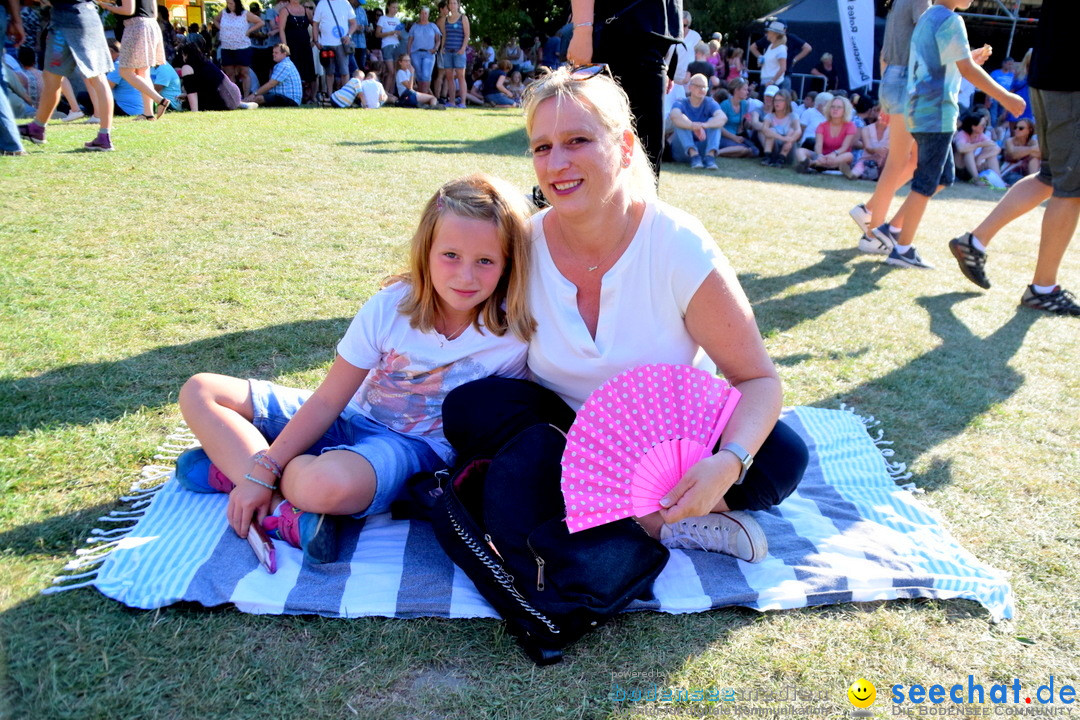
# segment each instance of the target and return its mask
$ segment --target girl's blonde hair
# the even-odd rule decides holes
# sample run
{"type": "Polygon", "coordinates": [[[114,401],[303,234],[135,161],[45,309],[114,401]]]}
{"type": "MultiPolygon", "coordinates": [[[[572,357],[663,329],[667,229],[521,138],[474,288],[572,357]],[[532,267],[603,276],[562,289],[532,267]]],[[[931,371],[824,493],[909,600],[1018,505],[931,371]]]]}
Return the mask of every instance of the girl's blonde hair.
{"type": "Polygon", "coordinates": [[[536,324],[528,308],[526,293],[531,253],[529,211],[523,195],[507,182],[486,174],[478,173],[446,182],[429,200],[423,209],[418,227],[410,242],[409,273],[388,278],[387,285],[398,280],[410,283],[412,292],[399,306],[399,311],[408,316],[412,327],[426,332],[434,330],[438,297],[431,279],[430,253],[442,216],[451,213],[460,217],[488,221],[496,226],[506,264],[503,274],[494,292],[478,308],[473,324],[478,330],[481,318],[485,327],[499,337],[510,331],[523,341],[528,341],[535,330],[536,324]]]}
{"type": "Polygon", "coordinates": [[[629,131],[633,139],[628,178],[631,197],[638,200],[651,200],[656,198],[656,180],[635,129],[628,98],[625,92],[608,73],[601,72],[583,79],[575,79],[570,68],[565,66],[541,76],[527,87],[523,96],[523,104],[527,134],[531,134],[536,110],[543,101],[554,97],[559,104],[569,100],[593,115],[610,134],[612,142],[621,143],[624,132],[629,131]]]}
{"type": "Polygon", "coordinates": [[[773,98],[774,104],[774,114],[775,112],[775,102],[778,97],[785,101],[785,107],[788,115],[792,114],[793,110],[793,99],[790,91],[782,89],[777,92],[773,98]]]}

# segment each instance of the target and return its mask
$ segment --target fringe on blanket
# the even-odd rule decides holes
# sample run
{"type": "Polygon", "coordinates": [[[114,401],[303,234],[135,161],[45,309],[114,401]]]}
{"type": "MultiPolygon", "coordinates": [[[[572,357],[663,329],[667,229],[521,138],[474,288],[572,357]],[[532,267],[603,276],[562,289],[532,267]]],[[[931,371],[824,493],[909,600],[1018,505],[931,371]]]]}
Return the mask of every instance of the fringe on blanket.
{"type": "Polygon", "coordinates": [[[123,505],[106,516],[99,517],[97,521],[115,526],[106,528],[94,527],[85,541],[86,547],[76,550],[76,558],[64,566],[62,574],[53,579],[51,586],[42,590],[42,594],[51,594],[89,586],[95,582],[101,565],[110,554],[124,544],[126,538],[144,515],[155,497],[173,472],[176,460],[183,451],[198,445],[198,441],[184,423],[166,437],[153,456],[154,463],[144,466],[126,494],[119,499],[123,505]]]}
{"type": "MultiPolygon", "coordinates": [[[[136,526],[174,469],[176,459],[184,450],[198,445],[198,441],[186,425],[182,424],[168,436],[153,457],[154,463],[144,467],[126,495],[119,499],[123,506],[97,519],[102,523],[121,525],[107,529],[93,528],[85,541],[86,547],[76,550],[76,558],[64,566],[62,574],[53,579],[52,585],[42,590],[42,594],[51,594],[94,585],[101,565],[112,552],[123,545],[127,536],[136,526]]],[[[904,463],[893,460],[894,452],[892,442],[884,439],[884,430],[880,428],[881,423],[872,416],[860,414],[851,406],[841,403],[840,409],[850,413],[860,420],[880,452],[888,474],[903,489],[913,492],[920,492],[912,483],[903,484],[913,476],[904,463]]]]}

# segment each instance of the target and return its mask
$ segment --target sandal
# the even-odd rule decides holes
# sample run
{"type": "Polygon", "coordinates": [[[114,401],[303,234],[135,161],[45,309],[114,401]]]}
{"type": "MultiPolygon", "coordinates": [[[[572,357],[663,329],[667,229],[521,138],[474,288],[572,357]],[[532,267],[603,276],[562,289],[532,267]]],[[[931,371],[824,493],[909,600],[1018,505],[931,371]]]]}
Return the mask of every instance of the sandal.
{"type": "Polygon", "coordinates": [[[171,101],[167,98],[163,98],[161,102],[157,106],[153,119],[161,119],[161,118],[169,108],[171,105],[171,101]]]}

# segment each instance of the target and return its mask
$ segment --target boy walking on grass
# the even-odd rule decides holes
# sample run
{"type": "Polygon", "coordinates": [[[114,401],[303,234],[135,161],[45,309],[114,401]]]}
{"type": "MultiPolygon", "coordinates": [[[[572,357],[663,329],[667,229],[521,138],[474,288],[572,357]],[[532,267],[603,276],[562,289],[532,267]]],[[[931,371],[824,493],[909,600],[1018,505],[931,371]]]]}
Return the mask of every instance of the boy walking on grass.
{"type": "MultiPolygon", "coordinates": [[[[912,243],[930,198],[940,189],[953,184],[955,172],[952,150],[952,141],[959,113],[958,96],[962,78],[966,79],[977,88],[1001,103],[1010,112],[1018,116],[1026,106],[1023,99],[998,85],[977,63],[970,50],[964,22],[954,11],[967,9],[974,0],[937,0],[920,18],[913,32],[909,62],[909,98],[905,116],[906,126],[917,143],[918,157],[910,192],[897,214],[904,218],[903,227],[886,261],[890,265],[908,268],[933,269],[919,255],[912,243]]],[[[979,51],[979,60],[985,61],[989,48],[979,51]]]]}
{"type": "Polygon", "coordinates": [[[990,283],[985,271],[987,248],[991,240],[1005,225],[1049,199],[1043,218],[1037,261],[1032,282],[1021,296],[1021,305],[1060,315],[1080,316],[1080,305],[1073,294],[1058,284],[1057,277],[1062,260],[1080,219],[1080,144],[1075,141],[1077,129],[1080,125],[1080,78],[1071,62],[1071,42],[1080,20],[1080,4],[1075,0],[1044,0],[1028,77],[1042,158],[1041,172],[1026,177],[1014,185],[985,220],[977,228],[949,241],[950,248],[964,276],[982,288],[989,289],[990,283]]]}

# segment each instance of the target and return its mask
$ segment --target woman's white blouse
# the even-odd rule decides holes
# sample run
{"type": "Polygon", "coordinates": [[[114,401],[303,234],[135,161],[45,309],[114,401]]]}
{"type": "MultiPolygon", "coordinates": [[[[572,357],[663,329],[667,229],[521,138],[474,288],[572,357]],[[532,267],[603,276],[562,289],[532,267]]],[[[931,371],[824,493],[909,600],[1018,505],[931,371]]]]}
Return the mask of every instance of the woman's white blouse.
{"type": "Polygon", "coordinates": [[[647,363],[702,364],[703,354],[684,326],[686,311],[692,297],[711,271],[727,263],[720,250],[699,221],[685,212],[659,201],[648,202],[635,236],[617,262],[604,274],[595,340],[590,334],[577,308],[577,288],[559,272],[552,259],[543,230],[544,211],[532,217],[533,245],[528,299],[538,326],[529,347],[528,364],[535,381],[559,394],[573,409],[578,410],[590,393],[608,379],[626,369],[647,363]]]}

